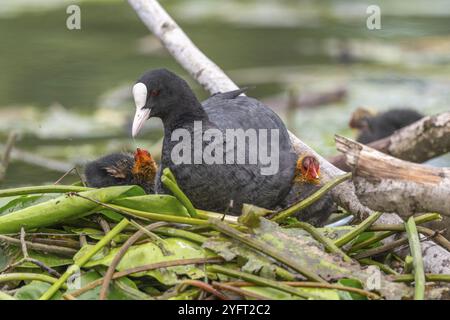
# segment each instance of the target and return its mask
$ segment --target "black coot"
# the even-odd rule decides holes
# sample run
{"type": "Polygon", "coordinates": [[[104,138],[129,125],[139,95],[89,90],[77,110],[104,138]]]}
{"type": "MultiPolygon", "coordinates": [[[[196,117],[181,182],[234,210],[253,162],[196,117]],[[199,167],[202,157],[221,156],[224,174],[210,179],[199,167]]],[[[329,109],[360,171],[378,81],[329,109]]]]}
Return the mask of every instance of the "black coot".
{"type": "Polygon", "coordinates": [[[133,125],[133,136],[135,136],[149,117],[156,117],[162,120],[164,127],[164,136],[160,170],[157,178],[156,189],[157,193],[166,192],[160,182],[160,174],[164,168],[169,167],[176,177],[179,185],[197,208],[221,212],[228,211],[233,214],[240,214],[243,202],[270,209],[275,208],[288,194],[295,172],[297,158],[293,150],[287,130],[279,117],[269,108],[257,100],[246,96],[240,96],[241,90],[213,95],[201,104],[185,81],[170,71],[163,69],[146,72],[133,87],[133,93],[136,105],[136,113],[133,125]],[[241,129],[233,132],[238,138],[226,139],[233,135],[228,135],[227,129],[241,129]],[[243,138],[245,149],[239,148],[238,140],[243,138]],[[273,155],[263,159],[262,155],[273,155]],[[205,139],[200,139],[205,133],[205,139]],[[228,141],[235,141],[233,145],[228,141]]]}

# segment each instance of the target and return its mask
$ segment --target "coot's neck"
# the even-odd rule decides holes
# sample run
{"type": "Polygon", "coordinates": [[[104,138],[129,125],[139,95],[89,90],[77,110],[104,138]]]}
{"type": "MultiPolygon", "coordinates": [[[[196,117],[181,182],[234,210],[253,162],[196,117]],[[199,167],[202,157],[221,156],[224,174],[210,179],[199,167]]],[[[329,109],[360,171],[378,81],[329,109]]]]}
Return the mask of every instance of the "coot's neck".
{"type": "Polygon", "coordinates": [[[209,124],[209,119],[207,114],[200,103],[195,96],[194,96],[179,100],[183,101],[176,104],[178,105],[173,109],[178,112],[171,112],[162,118],[163,123],[165,131],[172,131],[178,128],[187,127],[193,125],[194,121],[201,121],[209,124]]]}

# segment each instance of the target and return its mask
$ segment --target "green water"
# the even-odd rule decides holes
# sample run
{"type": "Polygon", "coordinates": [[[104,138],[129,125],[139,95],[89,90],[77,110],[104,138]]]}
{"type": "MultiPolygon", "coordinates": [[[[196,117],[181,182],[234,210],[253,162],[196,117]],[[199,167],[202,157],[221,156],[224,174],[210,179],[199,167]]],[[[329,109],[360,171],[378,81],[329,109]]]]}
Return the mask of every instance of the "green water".
{"type": "MultiPolygon", "coordinates": [[[[303,92],[318,92],[343,85],[348,91],[347,99],[328,106],[299,111],[295,118],[293,130],[308,143],[326,155],[334,155],[333,134],[337,132],[352,136],[352,132],[347,129],[349,113],[361,104],[380,110],[398,105],[412,106],[427,114],[449,110],[450,63],[449,16],[424,14],[406,15],[383,15],[381,31],[369,31],[365,26],[365,12],[345,20],[346,14],[335,8],[337,3],[348,5],[348,1],[322,1],[306,6],[297,1],[280,1],[298,10],[299,17],[307,18],[302,9],[313,7],[319,18],[307,23],[296,25],[285,26],[280,22],[271,24],[263,14],[260,23],[248,23],[244,20],[239,21],[239,12],[217,12],[209,1],[161,1],[200,49],[230,74],[239,85],[257,85],[249,94],[263,100],[277,94],[284,95],[289,87],[297,87],[303,92]],[[355,43],[356,57],[353,64],[342,64],[332,51],[355,43]],[[201,14],[193,15],[202,3],[209,7],[201,14]],[[426,45],[419,46],[424,39],[432,39],[426,45]],[[381,52],[373,54],[372,47],[381,52]]],[[[121,150],[132,150],[136,144],[151,147],[158,137],[160,126],[154,123],[150,130],[135,143],[129,137],[129,122],[134,110],[131,99],[126,95],[112,100],[118,102],[110,106],[101,98],[120,88],[127,89],[144,70],[159,67],[166,67],[188,78],[187,74],[149,36],[148,31],[125,1],[85,1],[80,4],[82,12],[82,30],[70,31],[65,27],[66,14],[64,6],[0,17],[0,136],[3,141],[12,128],[23,134],[16,146],[39,155],[72,163],[81,164],[104,153],[121,150]]],[[[1,186],[37,184],[55,181],[62,174],[13,160],[1,186]]],[[[246,11],[253,4],[255,14],[248,16],[254,18],[259,4],[254,1],[229,1],[234,5],[244,5],[246,11]]],[[[194,82],[189,80],[199,97],[204,98],[208,95],[194,82]]],[[[225,1],[216,1],[218,6],[231,5],[225,1]]],[[[275,106],[283,118],[283,110],[275,106]]]]}

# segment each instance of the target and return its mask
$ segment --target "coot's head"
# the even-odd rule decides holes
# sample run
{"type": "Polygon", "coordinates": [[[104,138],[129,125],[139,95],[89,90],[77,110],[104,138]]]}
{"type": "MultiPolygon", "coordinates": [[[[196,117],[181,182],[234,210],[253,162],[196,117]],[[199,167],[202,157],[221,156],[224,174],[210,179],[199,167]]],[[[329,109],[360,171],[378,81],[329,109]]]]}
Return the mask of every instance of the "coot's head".
{"type": "Polygon", "coordinates": [[[297,162],[297,172],[296,179],[306,182],[313,183],[319,183],[320,173],[320,164],[317,158],[311,155],[307,155],[300,158],[297,162]]]}
{"type": "Polygon", "coordinates": [[[165,69],[155,69],[147,72],[137,81],[132,90],[136,107],[136,111],[132,128],[132,134],[134,138],[140,130],[147,119],[151,117],[158,117],[164,120],[175,114],[187,109],[193,104],[198,106],[198,101],[190,88],[186,82],[175,74],[165,69]]]}

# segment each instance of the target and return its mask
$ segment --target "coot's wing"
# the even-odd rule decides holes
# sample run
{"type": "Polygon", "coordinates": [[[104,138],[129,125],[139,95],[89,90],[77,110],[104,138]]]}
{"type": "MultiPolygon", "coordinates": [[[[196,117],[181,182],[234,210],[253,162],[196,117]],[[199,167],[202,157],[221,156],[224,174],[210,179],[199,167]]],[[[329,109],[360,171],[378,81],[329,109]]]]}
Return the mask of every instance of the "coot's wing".
{"type": "MultiPolygon", "coordinates": [[[[265,105],[256,99],[245,96],[238,96],[236,91],[235,94],[227,93],[211,97],[203,103],[203,107],[207,113],[210,121],[212,122],[223,131],[226,129],[241,129],[245,130],[252,129],[269,129],[267,130],[277,129],[279,133],[279,171],[273,175],[262,175],[260,170],[262,165],[245,166],[245,168],[235,168],[239,171],[250,171],[243,175],[248,176],[249,182],[249,189],[252,186],[258,186],[258,192],[274,192],[274,189],[278,189],[280,200],[285,197],[290,187],[295,171],[297,157],[294,151],[285,125],[275,112],[265,105]],[[270,186],[271,190],[265,190],[265,185],[270,186]]],[[[270,138],[270,131],[268,135],[270,138]]]]}

